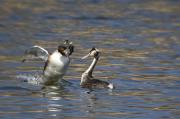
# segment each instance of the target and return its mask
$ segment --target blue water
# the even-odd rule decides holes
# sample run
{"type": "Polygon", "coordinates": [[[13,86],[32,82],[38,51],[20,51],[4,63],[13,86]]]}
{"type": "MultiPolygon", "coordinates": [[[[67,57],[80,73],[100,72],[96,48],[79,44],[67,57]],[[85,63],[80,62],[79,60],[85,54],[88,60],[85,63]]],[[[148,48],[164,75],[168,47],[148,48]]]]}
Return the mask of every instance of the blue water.
{"type": "Polygon", "coordinates": [[[141,0],[81,0],[47,0],[41,1],[33,0],[29,1],[19,0],[1,0],[0,9],[0,103],[0,118],[7,119],[25,119],[39,119],[43,118],[50,119],[62,118],[71,119],[124,119],[179,119],[180,110],[179,106],[180,100],[180,67],[180,42],[179,29],[180,21],[179,8],[180,2],[176,0],[141,1],[141,0]],[[25,50],[33,45],[39,45],[45,48],[50,52],[54,51],[60,42],[65,40],[72,40],[75,46],[75,51],[72,56],[72,60],[68,72],[63,78],[68,81],[60,85],[46,86],[31,84],[21,81],[20,76],[28,79],[34,77],[38,72],[41,76],[44,62],[36,61],[23,63],[21,62],[25,50]],[[97,47],[102,53],[94,72],[95,77],[112,83],[117,87],[113,90],[101,89],[95,89],[91,91],[80,87],[79,85],[81,75],[91,62],[91,59],[85,61],[81,61],[81,57],[88,53],[92,46],[97,47]]]}

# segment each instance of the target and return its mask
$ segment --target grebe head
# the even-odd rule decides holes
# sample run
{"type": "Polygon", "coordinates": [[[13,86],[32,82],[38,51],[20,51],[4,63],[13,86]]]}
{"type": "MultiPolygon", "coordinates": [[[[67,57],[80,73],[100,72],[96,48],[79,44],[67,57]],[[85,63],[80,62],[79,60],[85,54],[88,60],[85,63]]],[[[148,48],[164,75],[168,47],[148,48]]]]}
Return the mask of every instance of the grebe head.
{"type": "Polygon", "coordinates": [[[64,56],[70,56],[74,51],[74,46],[71,44],[67,44],[63,45],[59,45],[58,48],[58,52],[62,54],[64,56]]]}
{"type": "Polygon", "coordinates": [[[69,50],[67,51],[66,52],[66,53],[69,57],[74,51],[74,47],[72,42],[69,42],[69,40],[65,40],[64,43],[63,47],[64,46],[69,50]]]}
{"type": "Polygon", "coordinates": [[[86,59],[87,57],[91,56],[97,59],[97,57],[98,59],[100,55],[100,51],[96,48],[94,46],[86,56],[82,57],[82,59],[86,59]]]}
{"type": "Polygon", "coordinates": [[[59,45],[57,50],[58,50],[59,53],[64,56],[67,56],[68,49],[66,49],[68,48],[62,45],[59,45]]]}

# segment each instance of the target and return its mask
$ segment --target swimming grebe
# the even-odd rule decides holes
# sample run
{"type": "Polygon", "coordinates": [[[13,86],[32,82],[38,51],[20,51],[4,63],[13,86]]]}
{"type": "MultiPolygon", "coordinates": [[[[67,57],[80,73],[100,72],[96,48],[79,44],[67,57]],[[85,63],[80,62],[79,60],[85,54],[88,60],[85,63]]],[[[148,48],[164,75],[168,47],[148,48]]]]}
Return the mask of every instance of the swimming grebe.
{"type": "MultiPolygon", "coordinates": [[[[63,45],[59,45],[57,49],[51,54],[49,54],[47,50],[46,50],[40,46],[34,46],[29,49],[25,51],[25,54],[30,56],[34,58],[39,58],[45,61],[45,63],[43,71],[44,79],[40,82],[47,85],[48,85],[52,84],[56,82],[62,78],[66,72],[70,62],[70,58],[68,57],[73,53],[74,49],[74,47],[71,42],[70,44],[67,40],[63,45]]],[[[27,59],[23,60],[24,61],[27,59]]]]}
{"type": "Polygon", "coordinates": [[[90,51],[89,54],[88,54],[81,59],[84,59],[90,56],[94,57],[94,58],[91,64],[87,70],[82,74],[81,79],[80,85],[85,88],[91,88],[89,89],[94,88],[108,88],[113,89],[113,87],[114,89],[113,84],[106,82],[101,80],[95,79],[94,78],[92,75],[93,69],[94,71],[95,65],[96,65],[98,60],[100,56],[100,51],[96,48],[93,47],[90,51]]]}

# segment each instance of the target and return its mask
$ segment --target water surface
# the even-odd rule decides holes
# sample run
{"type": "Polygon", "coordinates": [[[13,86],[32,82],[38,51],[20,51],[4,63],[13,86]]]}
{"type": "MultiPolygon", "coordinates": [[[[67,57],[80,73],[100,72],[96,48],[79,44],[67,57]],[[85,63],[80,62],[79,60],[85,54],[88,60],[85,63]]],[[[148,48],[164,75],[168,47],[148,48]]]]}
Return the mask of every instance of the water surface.
{"type": "Polygon", "coordinates": [[[108,119],[179,119],[180,110],[180,93],[179,89],[180,85],[180,34],[180,19],[179,8],[180,2],[177,0],[154,0],[150,1],[146,0],[85,0],[45,0],[41,1],[33,0],[29,1],[19,0],[1,0],[0,9],[0,97],[0,118],[9,119],[7,118],[28,119],[40,118],[53,119],[65,118],[68,119],[88,119],[86,118],[108,119]],[[17,76],[24,75],[28,78],[39,72],[43,69],[44,62],[38,61],[23,63],[21,62],[24,50],[34,45],[39,45],[51,52],[64,40],[72,40],[75,46],[75,51],[72,57],[72,61],[68,71],[64,79],[70,82],[70,84],[51,86],[42,89],[40,86],[28,84],[20,80],[17,76]],[[79,59],[87,53],[94,46],[98,48],[102,51],[100,60],[97,65],[94,74],[97,78],[109,81],[115,84],[116,90],[96,89],[91,92],[87,89],[82,89],[79,85],[81,74],[88,66],[92,60],[82,61],[79,59]]]}

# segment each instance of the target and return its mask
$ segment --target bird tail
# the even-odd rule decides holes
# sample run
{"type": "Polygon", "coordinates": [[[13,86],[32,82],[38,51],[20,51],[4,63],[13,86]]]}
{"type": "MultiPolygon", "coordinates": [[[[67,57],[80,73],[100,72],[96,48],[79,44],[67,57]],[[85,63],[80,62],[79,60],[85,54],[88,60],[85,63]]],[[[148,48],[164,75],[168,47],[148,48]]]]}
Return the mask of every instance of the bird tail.
{"type": "Polygon", "coordinates": [[[108,88],[113,89],[114,89],[114,87],[112,83],[111,82],[108,86],[108,88]]]}

